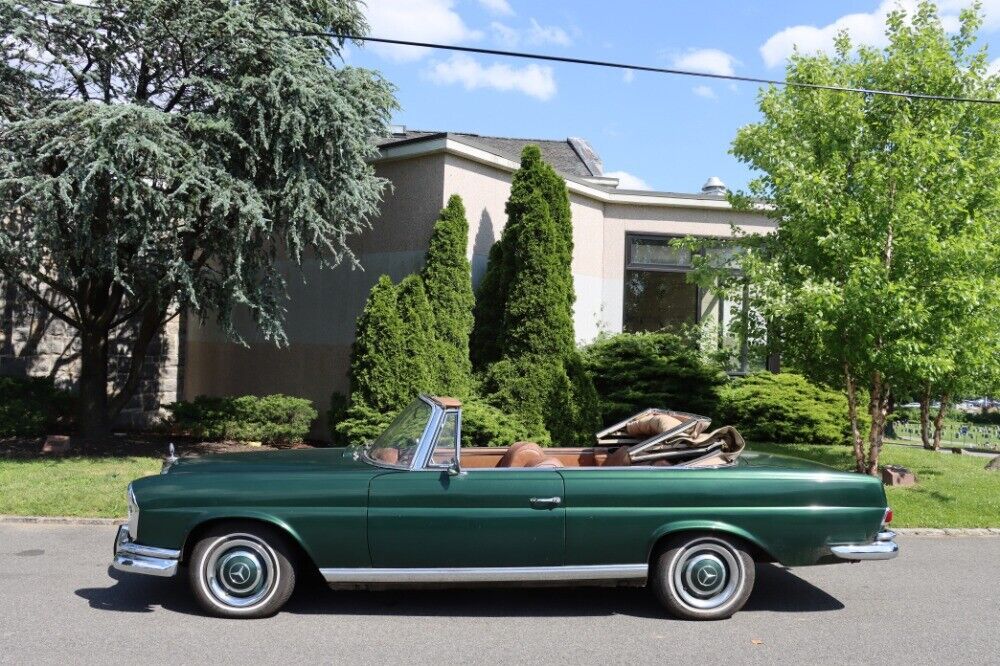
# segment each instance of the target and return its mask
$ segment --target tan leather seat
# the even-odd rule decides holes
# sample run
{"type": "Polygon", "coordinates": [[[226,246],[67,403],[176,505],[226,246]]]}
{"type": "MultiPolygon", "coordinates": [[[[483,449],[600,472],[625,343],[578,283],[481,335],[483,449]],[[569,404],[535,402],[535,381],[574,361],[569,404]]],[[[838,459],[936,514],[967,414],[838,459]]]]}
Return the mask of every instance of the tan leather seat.
{"type": "Polygon", "coordinates": [[[508,450],[500,460],[497,465],[498,468],[511,467],[528,467],[546,457],[542,447],[533,442],[521,441],[523,442],[517,442],[510,446],[508,450]]]}
{"type": "Polygon", "coordinates": [[[371,458],[390,464],[397,464],[399,459],[399,450],[395,447],[380,447],[382,448],[373,449],[371,453],[371,458]]]}
{"type": "Polygon", "coordinates": [[[526,467],[541,468],[561,468],[565,467],[564,463],[561,460],[554,456],[546,456],[539,459],[531,461],[526,467]]]}
{"type": "Polygon", "coordinates": [[[631,464],[631,458],[628,446],[621,446],[607,456],[601,466],[617,467],[630,466],[631,464]]]}

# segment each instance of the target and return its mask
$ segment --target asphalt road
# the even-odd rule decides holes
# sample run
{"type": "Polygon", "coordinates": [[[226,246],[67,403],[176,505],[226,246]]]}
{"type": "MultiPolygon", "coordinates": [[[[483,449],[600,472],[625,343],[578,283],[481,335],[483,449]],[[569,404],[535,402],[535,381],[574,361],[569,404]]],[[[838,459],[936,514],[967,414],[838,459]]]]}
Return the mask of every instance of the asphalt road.
{"type": "Polygon", "coordinates": [[[730,620],[711,623],[682,622],[667,618],[644,589],[518,589],[363,592],[334,592],[320,585],[302,586],[282,613],[268,620],[221,620],[201,616],[183,579],[156,579],[118,573],[108,569],[114,529],[104,526],[0,524],[0,664],[156,663],[398,663],[731,664],[756,663],[997,664],[1000,651],[1000,538],[900,537],[901,557],[889,562],[790,569],[763,564],[747,607],[730,620]]]}

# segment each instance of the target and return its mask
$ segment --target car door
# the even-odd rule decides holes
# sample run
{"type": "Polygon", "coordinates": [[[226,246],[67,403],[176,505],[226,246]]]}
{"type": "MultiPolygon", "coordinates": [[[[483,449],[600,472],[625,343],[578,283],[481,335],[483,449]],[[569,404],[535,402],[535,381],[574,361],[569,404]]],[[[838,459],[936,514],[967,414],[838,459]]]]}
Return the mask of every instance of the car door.
{"type": "Polygon", "coordinates": [[[565,518],[562,477],[555,469],[471,469],[454,476],[448,469],[454,456],[454,438],[458,437],[457,411],[445,417],[434,451],[424,469],[405,471],[389,471],[372,479],[369,486],[368,537],[373,566],[377,568],[400,567],[404,568],[554,566],[563,565],[565,518]]]}

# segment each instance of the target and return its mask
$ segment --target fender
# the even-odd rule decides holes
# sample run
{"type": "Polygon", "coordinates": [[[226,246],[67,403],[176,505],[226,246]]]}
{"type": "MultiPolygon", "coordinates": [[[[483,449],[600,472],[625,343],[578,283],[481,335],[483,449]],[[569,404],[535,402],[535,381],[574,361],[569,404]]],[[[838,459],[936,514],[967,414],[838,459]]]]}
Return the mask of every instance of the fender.
{"type": "Polygon", "coordinates": [[[181,551],[186,555],[195,544],[190,543],[190,536],[201,527],[210,522],[229,520],[249,520],[261,522],[271,525],[287,535],[292,540],[296,543],[315,565],[316,559],[313,553],[301,536],[293,527],[284,520],[266,512],[251,509],[239,508],[214,507],[205,510],[191,517],[185,526],[184,535],[184,541],[181,551]]]}
{"type": "Polygon", "coordinates": [[[725,522],[705,520],[681,520],[664,524],[653,532],[647,545],[647,561],[649,560],[656,545],[662,539],[676,533],[697,531],[704,532],[713,532],[718,534],[735,536],[755,546],[772,558],[773,556],[771,548],[757,537],[743,529],[725,522]]]}

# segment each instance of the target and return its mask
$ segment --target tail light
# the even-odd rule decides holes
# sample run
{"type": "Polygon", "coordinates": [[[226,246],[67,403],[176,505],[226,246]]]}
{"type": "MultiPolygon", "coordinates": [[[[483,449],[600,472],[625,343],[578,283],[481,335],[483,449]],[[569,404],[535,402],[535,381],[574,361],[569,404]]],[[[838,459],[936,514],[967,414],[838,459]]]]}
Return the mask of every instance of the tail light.
{"type": "Polygon", "coordinates": [[[886,507],[885,513],[883,521],[883,525],[887,525],[891,523],[893,518],[893,512],[891,507],[886,507]]]}

